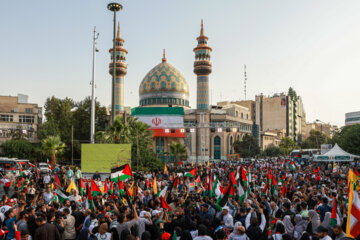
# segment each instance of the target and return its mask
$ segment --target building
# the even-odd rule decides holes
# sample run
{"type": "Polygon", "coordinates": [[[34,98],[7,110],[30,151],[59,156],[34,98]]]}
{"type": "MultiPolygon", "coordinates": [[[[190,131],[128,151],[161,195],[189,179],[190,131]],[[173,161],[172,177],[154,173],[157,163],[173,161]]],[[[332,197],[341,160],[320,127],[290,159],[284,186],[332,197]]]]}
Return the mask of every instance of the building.
{"type": "MultiPolygon", "coordinates": [[[[301,97],[296,95],[296,92],[290,88],[288,94],[277,94],[271,97],[267,97],[261,94],[255,97],[255,123],[259,126],[261,134],[262,133],[274,130],[286,131],[286,137],[292,138],[295,142],[300,143],[302,142],[305,131],[304,127],[306,122],[306,117],[301,97]]],[[[259,144],[262,146],[262,143],[259,144]]]]}
{"type": "Polygon", "coordinates": [[[253,130],[252,112],[246,107],[238,104],[226,103],[222,103],[216,106],[211,106],[209,102],[209,76],[212,71],[212,67],[211,56],[212,48],[207,44],[208,38],[204,33],[203,21],[201,24],[200,35],[197,39],[197,45],[193,50],[195,54],[194,71],[197,77],[197,98],[196,109],[191,109],[189,102],[189,86],[185,78],[180,71],[168,63],[164,50],[162,61],[148,72],[140,83],[139,90],[139,107],[132,109],[132,115],[149,125],[153,132],[153,147],[155,152],[160,155],[169,151],[169,145],[175,142],[180,142],[186,146],[189,160],[194,161],[206,161],[210,159],[228,159],[227,154],[234,154],[233,143],[237,140],[241,140],[245,134],[252,134],[253,130]]]}
{"type": "Polygon", "coordinates": [[[356,111],[358,112],[350,112],[345,114],[345,124],[346,126],[350,125],[359,124],[360,122],[360,111],[356,111]]]}
{"type": "Polygon", "coordinates": [[[0,96],[0,142],[5,142],[6,140],[10,140],[15,133],[21,134],[24,138],[29,140],[31,142],[38,142],[37,135],[38,129],[42,122],[42,108],[36,104],[28,103],[28,95],[18,94],[18,96],[0,96]]]}

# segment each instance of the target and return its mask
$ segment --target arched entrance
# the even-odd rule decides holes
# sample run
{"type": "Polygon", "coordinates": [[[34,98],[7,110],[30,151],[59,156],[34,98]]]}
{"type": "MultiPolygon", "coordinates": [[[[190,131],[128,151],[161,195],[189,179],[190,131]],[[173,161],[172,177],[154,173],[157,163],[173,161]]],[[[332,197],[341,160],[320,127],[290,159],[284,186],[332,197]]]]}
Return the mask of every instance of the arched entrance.
{"type": "Polygon", "coordinates": [[[221,138],[218,136],[217,135],[214,139],[214,159],[219,159],[220,161],[221,157],[221,138]]]}

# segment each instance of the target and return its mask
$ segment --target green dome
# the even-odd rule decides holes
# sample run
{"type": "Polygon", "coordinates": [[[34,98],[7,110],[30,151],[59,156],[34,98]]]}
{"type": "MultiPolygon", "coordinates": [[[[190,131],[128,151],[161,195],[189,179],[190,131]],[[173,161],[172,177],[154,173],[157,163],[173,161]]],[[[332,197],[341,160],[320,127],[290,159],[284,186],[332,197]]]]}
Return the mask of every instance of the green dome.
{"type": "Polygon", "coordinates": [[[149,105],[178,105],[189,106],[189,87],[187,82],[184,76],[174,67],[166,62],[165,57],[162,62],[149,71],[143,79],[141,83],[139,88],[140,106],[149,105]]]}

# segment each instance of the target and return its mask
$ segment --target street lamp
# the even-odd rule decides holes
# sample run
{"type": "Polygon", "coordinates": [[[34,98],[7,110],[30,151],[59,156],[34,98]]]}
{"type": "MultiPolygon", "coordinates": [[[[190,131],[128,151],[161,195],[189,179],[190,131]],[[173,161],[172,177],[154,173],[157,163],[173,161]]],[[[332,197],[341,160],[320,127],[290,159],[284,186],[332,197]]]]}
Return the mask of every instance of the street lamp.
{"type": "MultiPolygon", "coordinates": [[[[326,123],[318,119],[315,120],[315,121],[320,123],[320,126],[321,134],[323,134],[323,124],[327,124],[326,123]]],[[[325,133],[325,143],[327,143],[327,136],[325,133]]]]}
{"type": "Polygon", "coordinates": [[[113,124],[115,117],[115,86],[116,66],[116,12],[120,11],[123,7],[121,4],[114,2],[107,4],[107,8],[108,10],[113,12],[114,13],[113,20],[114,21],[113,28],[113,64],[112,83],[112,93],[111,112],[111,121],[113,124]]]}

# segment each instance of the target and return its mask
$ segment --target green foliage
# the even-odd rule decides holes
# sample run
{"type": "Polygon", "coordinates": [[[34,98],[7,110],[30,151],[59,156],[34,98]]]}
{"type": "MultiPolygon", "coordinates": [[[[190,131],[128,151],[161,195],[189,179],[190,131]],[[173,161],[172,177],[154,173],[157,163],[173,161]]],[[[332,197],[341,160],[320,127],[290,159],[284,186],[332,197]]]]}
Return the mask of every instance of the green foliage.
{"type": "Polygon", "coordinates": [[[323,134],[319,131],[314,129],[310,131],[310,136],[301,144],[302,149],[320,149],[321,144],[325,143],[328,137],[324,134],[323,134]]]}
{"type": "Polygon", "coordinates": [[[175,142],[170,145],[169,146],[170,150],[170,154],[174,156],[175,158],[175,165],[176,167],[179,160],[179,158],[180,158],[187,155],[186,146],[180,143],[175,142]]]}
{"type": "Polygon", "coordinates": [[[281,152],[279,147],[272,145],[268,146],[263,152],[263,156],[264,155],[268,157],[276,157],[281,155],[281,152]]]}
{"type": "Polygon", "coordinates": [[[351,154],[360,155],[360,124],[356,124],[354,125],[346,126],[342,127],[340,131],[339,132],[335,134],[330,142],[334,145],[336,142],[343,149],[351,154]]]}
{"type": "Polygon", "coordinates": [[[296,145],[293,139],[289,137],[284,137],[286,138],[282,138],[280,143],[279,146],[280,150],[283,155],[289,155],[291,151],[294,151],[292,150],[296,149],[296,145]]]}
{"type": "Polygon", "coordinates": [[[288,91],[288,96],[290,96],[292,100],[297,100],[297,94],[295,90],[294,90],[291,86],[288,91]]]}
{"type": "Polygon", "coordinates": [[[9,140],[5,142],[1,145],[3,151],[3,155],[10,158],[29,159],[34,155],[34,148],[32,144],[28,141],[24,139],[19,139],[17,140],[9,140]]]}
{"type": "Polygon", "coordinates": [[[42,124],[40,129],[39,130],[38,135],[38,139],[41,140],[45,139],[48,136],[56,136],[60,135],[60,131],[57,123],[52,119],[49,120],[42,124]]]}
{"type": "Polygon", "coordinates": [[[246,134],[241,141],[235,141],[233,145],[236,153],[239,153],[241,158],[254,157],[260,153],[260,148],[259,148],[257,140],[254,137],[247,134],[246,134]]]}
{"type": "Polygon", "coordinates": [[[56,155],[62,153],[65,147],[65,144],[61,142],[60,137],[58,136],[48,136],[47,138],[42,140],[42,148],[45,155],[50,156],[51,156],[52,161],[51,163],[53,167],[56,165],[56,155]]]}

